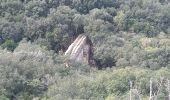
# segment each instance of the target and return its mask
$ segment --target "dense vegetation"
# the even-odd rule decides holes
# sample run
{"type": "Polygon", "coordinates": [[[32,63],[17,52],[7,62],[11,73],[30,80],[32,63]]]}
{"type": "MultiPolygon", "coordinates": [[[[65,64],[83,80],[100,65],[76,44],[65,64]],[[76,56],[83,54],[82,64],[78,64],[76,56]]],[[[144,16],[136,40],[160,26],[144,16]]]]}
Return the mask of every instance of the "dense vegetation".
{"type": "Polygon", "coordinates": [[[0,100],[30,100],[34,99],[47,100],[68,100],[72,99],[99,100],[129,100],[129,92],[133,92],[132,95],[133,100],[140,100],[139,98],[148,100],[150,92],[150,81],[152,81],[153,93],[155,100],[167,100],[170,93],[170,85],[169,81],[170,77],[170,14],[170,0],[0,0],[0,100]],[[73,62],[68,69],[65,67],[64,63],[67,58],[63,56],[62,52],[64,52],[77,36],[83,33],[87,34],[93,42],[94,57],[97,63],[97,67],[95,68],[81,63],[73,62]],[[133,86],[130,86],[130,82],[132,82],[133,86]]]}

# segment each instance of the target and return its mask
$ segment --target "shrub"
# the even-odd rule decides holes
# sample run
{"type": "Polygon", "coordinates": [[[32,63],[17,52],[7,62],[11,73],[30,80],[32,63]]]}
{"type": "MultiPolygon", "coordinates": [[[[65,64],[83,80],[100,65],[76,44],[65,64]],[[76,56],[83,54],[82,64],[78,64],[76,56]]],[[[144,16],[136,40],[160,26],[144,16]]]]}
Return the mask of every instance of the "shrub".
{"type": "Polygon", "coordinates": [[[16,43],[12,40],[6,40],[1,46],[2,48],[6,48],[8,50],[12,51],[16,48],[18,44],[16,43]]]}

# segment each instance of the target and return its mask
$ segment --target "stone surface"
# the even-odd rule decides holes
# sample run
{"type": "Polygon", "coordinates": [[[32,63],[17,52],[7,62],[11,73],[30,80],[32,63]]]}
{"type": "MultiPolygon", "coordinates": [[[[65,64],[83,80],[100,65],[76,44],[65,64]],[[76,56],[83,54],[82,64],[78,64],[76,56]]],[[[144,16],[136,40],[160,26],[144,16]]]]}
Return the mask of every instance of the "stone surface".
{"type": "Polygon", "coordinates": [[[69,59],[79,62],[85,63],[90,65],[94,65],[94,62],[92,50],[92,43],[88,36],[87,36],[83,34],[82,34],[78,36],[75,40],[68,48],[65,53],[65,55],[69,56],[69,59]]]}

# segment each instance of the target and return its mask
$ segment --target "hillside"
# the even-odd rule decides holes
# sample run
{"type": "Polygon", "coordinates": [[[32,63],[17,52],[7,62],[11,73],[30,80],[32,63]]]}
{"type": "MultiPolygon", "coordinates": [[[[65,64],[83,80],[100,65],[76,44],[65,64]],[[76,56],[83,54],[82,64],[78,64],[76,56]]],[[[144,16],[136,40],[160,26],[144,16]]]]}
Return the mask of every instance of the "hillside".
{"type": "MultiPolygon", "coordinates": [[[[0,0],[0,100],[169,100],[170,98],[170,14],[170,0],[0,0]],[[86,63],[77,62],[73,60],[69,62],[69,68],[66,64],[69,57],[64,55],[69,47],[75,41],[77,37],[83,34],[87,36],[90,42],[90,47],[85,49],[90,49],[90,53],[94,55],[91,57],[95,62],[93,66],[86,63]]],[[[81,47],[71,47],[76,49],[81,47]]],[[[75,52],[69,54],[73,55],[75,52]]],[[[78,42],[84,44],[80,41],[78,42]]]]}

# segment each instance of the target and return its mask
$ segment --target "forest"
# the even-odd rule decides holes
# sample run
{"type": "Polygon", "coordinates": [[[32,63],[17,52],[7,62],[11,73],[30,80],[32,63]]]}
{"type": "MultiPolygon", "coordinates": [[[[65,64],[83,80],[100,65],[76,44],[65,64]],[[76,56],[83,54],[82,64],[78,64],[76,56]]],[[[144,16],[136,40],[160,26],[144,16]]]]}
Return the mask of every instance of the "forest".
{"type": "Polygon", "coordinates": [[[0,100],[170,100],[170,0],[0,0],[0,100]],[[70,66],[66,68],[65,61],[66,57],[64,53],[70,45],[80,34],[86,34],[91,40],[93,44],[93,55],[96,62],[96,66],[91,66],[87,64],[73,61],[70,62],[70,66]]]}

